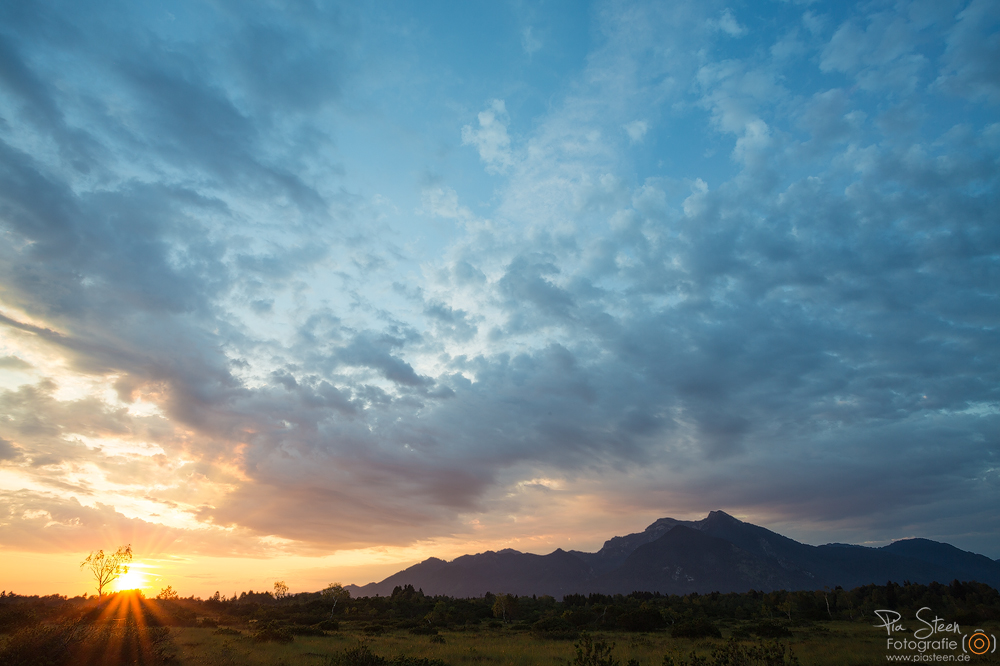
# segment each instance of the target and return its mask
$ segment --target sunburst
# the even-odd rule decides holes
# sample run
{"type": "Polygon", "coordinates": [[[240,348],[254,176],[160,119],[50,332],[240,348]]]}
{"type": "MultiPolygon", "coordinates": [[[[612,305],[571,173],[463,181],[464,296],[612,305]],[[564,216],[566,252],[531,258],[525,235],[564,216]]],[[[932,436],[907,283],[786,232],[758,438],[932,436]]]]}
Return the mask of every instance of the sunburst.
{"type": "Polygon", "coordinates": [[[115,582],[114,586],[116,590],[120,591],[125,590],[143,589],[146,585],[146,579],[145,575],[142,571],[130,568],[128,572],[119,577],[115,582]]]}

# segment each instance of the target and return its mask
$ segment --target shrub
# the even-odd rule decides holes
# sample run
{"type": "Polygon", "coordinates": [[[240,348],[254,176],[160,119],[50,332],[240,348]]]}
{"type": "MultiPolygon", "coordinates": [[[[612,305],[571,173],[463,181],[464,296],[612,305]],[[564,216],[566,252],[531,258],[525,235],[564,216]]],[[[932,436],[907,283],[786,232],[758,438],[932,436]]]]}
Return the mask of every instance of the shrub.
{"type": "Polygon", "coordinates": [[[698,657],[693,651],[690,656],[690,661],[683,659],[676,661],[669,655],[664,655],[662,666],[798,666],[799,662],[791,648],[777,642],[767,643],[760,641],[756,644],[739,643],[731,638],[724,646],[715,649],[709,659],[698,657]]]}
{"type": "Polygon", "coordinates": [[[611,655],[615,647],[615,643],[608,644],[603,641],[594,641],[588,632],[581,633],[580,643],[575,644],[576,652],[576,657],[572,663],[575,666],[619,666],[620,662],[611,655]]]}
{"type": "Polygon", "coordinates": [[[76,623],[49,625],[38,625],[15,632],[0,652],[0,662],[6,666],[111,666],[124,665],[151,666],[165,663],[173,657],[167,627],[150,627],[140,624],[133,619],[124,623],[99,625],[76,623]]]}
{"type": "Polygon", "coordinates": [[[347,649],[340,653],[332,656],[328,661],[328,666],[386,666],[387,661],[384,657],[374,654],[366,644],[361,643],[354,647],[347,649]]]}
{"type": "Polygon", "coordinates": [[[268,642],[289,643],[293,641],[294,637],[288,627],[279,624],[273,620],[259,625],[250,635],[253,640],[257,642],[268,642]]]}
{"type": "Polygon", "coordinates": [[[665,627],[666,623],[661,613],[656,608],[642,608],[628,611],[620,615],[617,619],[617,623],[620,628],[626,631],[637,632],[643,632],[654,631],[665,627]]]}
{"type": "Polygon", "coordinates": [[[750,632],[762,638],[768,638],[773,639],[792,636],[791,632],[786,626],[771,622],[765,622],[754,625],[749,628],[750,632]]]}
{"type": "Polygon", "coordinates": [[[242,632],[236,629],[227,627],[221,627],[212,633],[218,635],[241,636],[243,635],[242,632]]]}
{"type": "Polygon", "coordinates": [[[423,657],[397,656],[389,660],[372,652],[366,644],[361,643],[329,658],[326,666],[446,666],[442,660],[423,657]]]}
{"type": "Polygon", "coordinates": [[[673,637],[678,638],[722,638],[720,630],[713,624],[707,620],[699,619],[676,624],[671,632],[673,637]]]}
{"type": "Polygon", "coordinates": [[[539,620],[532,625],[533,632],[542,637],[554,639],[575,639],[579,636],[579,632],[573,624],[563,617],[547,617],[539,620]]]}

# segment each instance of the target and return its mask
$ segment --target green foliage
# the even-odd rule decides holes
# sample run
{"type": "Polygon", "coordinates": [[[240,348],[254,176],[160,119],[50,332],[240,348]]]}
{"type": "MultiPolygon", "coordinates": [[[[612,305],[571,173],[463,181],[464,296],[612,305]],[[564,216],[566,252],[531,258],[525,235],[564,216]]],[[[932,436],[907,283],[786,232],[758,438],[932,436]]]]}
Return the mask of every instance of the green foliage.
{"type": "Polygon", "coordinates": [[[228,627],[220,627],[212,633],[216,635],[239,636],[243,636],[242,632],[236,629],[228,627]]]}
{"type": "Polygon", "coordinates": [[[626,631],[635,632],[645,632],[654,631],[665,627],[666,623],[660,611],[655,608],[649,607],[644,605],[637,609],[625,611],[617,616],[616,622],[618,627],[626,631]]]}
{"type": "Polygon", "coordinates": [[[389,659],[373,653],[366,643],[359,644],[340,653],[332,656],[327,661],[327,666],[445,666],[444,662],[438,659],[421,658],[402,655],[389,659]]]}
{"type": "Polygon", "coordinates": [[[675,626],[671,633],[674,638],[722,638],[721,631],[712,623],[703,619],[697,619],[680,623],[675,626]]]}
{"type": "Polygon", "coordinates": [[[575,644],[576,652],[576,659],[572,662],[573,666],[619,666],[620,662],[613,657],[612,653],[615,647],[615,643],[608,644],[603,641],[595,641],[588,632],[581,633],[580,643],[575,644]]]}
{"type": "Polygon", "coordinates": [[[701,657],[692,652],[688,661],[682,658],[675,661],[671,655],[664,655],[662,666],[796,666],[800,663],[791,648],[779,643],[765,643],[761,641],[755,644],[741,643],[731,639],[725,645],[714,650],[709,658],[701,657]]]}
{"type": "Polygon", "coordinates": [[[492,610],[494,617],[500,618],[504,623],[508,623],[517,615],[518,605],[518,597],[510,594],[499,594],[495,596],[492,610]]]}
{"type": "Polygon", "coordinates": [[[328,666],[386,666],[387,661],[384,657],[374,654],[370,649],[367,644],[361,643],[353,647],[345,650],[339,654],[335,655],[328,660],[328,666]]]}
{"type": "Polygon", "coordinates": [[[532,630],[538,635],[546,638],[571,640],[576,638],[580,635],[577,627],[562,616],[549,616],[535,622],[532,626],[532,630]]]}
{"type": "Polygon", "coordinates": [[[257,624],[250,634],[250,636],[254,641],[259,643],[268,642],[289,643],[293,641],[294,637],[288,626],[281,625],[277,621],[272,620],[264,623],[257,624]]]}
{"type": "Polygon", "coordinates": [[[750,626],[747,628],[749,632],[763,638],[775,639],[785,637],[789,637],[792,635],[790,630],[785,626],[772,622],[762,622],[750,626]]]}

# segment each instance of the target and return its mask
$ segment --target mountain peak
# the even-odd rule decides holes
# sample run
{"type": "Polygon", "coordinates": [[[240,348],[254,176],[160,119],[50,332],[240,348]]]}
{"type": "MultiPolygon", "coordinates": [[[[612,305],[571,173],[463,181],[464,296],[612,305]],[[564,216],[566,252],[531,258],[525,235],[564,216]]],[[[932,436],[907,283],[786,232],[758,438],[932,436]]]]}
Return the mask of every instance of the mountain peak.
{"type": "Polygon", "coordinates": [[[634,590],[677,594],[758,590],[811,590],[840,586],[848,588],[891,579],[925,583],[933,581],[974,580],[996,587],[1000,582],[1000,563],[950,545],[920,538],[900,540],[881,548],[839,544],[812,547],[717,510],[694,522],[661,517],[642,532],[610,538],[596,554],[558,548],[546,556],[508,549],[461,556],[450,562],[431,557],[378,583],[351,589],[352,596],[390,594],[396,585],[410,584],[430,595],[479,596],[490,590],[518,594],[547,594],[557,597],[572,593],[624,594],[634,590]]]}

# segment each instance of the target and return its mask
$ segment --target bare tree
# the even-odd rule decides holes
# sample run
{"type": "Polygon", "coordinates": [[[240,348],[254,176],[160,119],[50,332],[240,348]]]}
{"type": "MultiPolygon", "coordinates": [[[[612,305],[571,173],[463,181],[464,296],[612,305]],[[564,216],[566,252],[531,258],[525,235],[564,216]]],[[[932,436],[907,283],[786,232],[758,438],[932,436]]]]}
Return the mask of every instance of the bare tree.
{"type": "Polygon", "coordinates": [[[101,549],[96,554],[92,552],[81,562],[80,567],[89,569],[95,579],[99,597],[103,595],[104,588],[122,575],[128,572],[127,562],[131,562],[133,556],[130,544],[126,546],[120,546],[116,552],[107,554],[101,549]]]}

